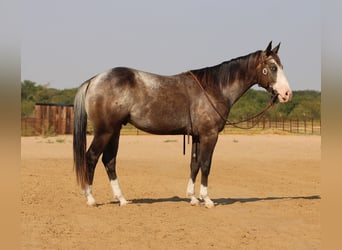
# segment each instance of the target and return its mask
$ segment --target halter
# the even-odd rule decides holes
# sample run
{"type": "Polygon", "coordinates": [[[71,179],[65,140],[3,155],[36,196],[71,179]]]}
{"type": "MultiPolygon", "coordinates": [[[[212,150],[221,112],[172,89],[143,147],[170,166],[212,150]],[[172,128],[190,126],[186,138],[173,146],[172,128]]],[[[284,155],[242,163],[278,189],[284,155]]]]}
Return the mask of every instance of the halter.
{"type": "MultiPolygon", "coordinates": [[[[228,116],[227,118],[224,117],[216,107],[211,99],[209,95],[200,82],[194,73],[190,71],[186,72],[189,73],[199,87],[206,97],[211,106],[226,125],[230,125],[237,128],[242,129],[251,129],[255,127],[258,123],[264,114],[275,104],[277,96],[273,92],[271,99],[265,108],[260,112],[255,115],[239,121],[237,122],[232,122],[228,120],[228,116]],[[257,119],[256,122],[249,127],[245,128],[237,125],[238,124],[252,120],[253,119],[257,119]]],[[[189,145],[190,130],[192,131],[193,126],[191,117],[190,104],[189,107],[188,113],[189,117],[189,126],[187,130],[187,139],[189,145]]],[[[260,65],[262,65],[262,74],[266,76],[268,72],[267,68],[264,66],[266,61],[270,59],[264,59],[260,65]]],[[[183,140],[183,155],[185,155],[185,135],[184,133],[183,140]]],[[[271,86],[268,83],[266,87],[268,90],[271,86]]],[[[188,92],[186,85],[185,87],[187,95],[189,95],[188,92]]],[[[261,86],[260,83],[259,86],[261,86]]]]}
{"type": "MultiPolygon", "coordinates": [[[[272,88],[270,83],[267,80],[266,85],[267,86],[263,86],[260,82],[262,82],[261,79],[262,77],[266,77],[269,73],[269,72],[266,66],[266,62],[272,59],[266,57],[266,59],[264,55],[262,55],[263,59],[261,63],[257,66],[257,70],[260,67],[263,69],[258,72],[262,71],[260,72],[262,73],[258,73],[257,78],[258,76],[258,86],[262,87],[268,90],[268,91],[272,90],[272,92],[273,92],[273,88],[272,88]]],[[[274,93],[271,94],[275,95],[274,94],[274,93]]]]}

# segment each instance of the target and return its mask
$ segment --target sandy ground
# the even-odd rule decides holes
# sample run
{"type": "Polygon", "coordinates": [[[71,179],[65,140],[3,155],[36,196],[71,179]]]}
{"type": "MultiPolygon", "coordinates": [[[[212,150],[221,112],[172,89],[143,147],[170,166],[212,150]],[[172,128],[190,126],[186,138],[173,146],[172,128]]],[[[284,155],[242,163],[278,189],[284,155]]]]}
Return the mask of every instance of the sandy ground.
{"type": "MultiPolygon", "coordinates": [[[[80,189],[76,184],[72,160],[72,137],[68,136],[44,138],[38,137],[22,137],[21,142],[21,223],[22,227],[21,248],[26,249],[319,249],[321,241],[320,214],[320,176],[321,136],[245,135],[221,135],[215,150],[209,184],[209,195],[217,205],[210,210],[203,206],[190,206],[185,194],[189,173],[190,146],[187,147],[187,154],[182,156],[182,136],[149,136],[121,136],[118,158],[118,175],[123,193],[132,203],[122,208],[113,199],[108,180],[102,164],[98,163],[94,185],[94,196],[98,203],[98,207],[88,207],[80,189]]],[[[196,194],[200,184],[196,183],[196,194]]]]}

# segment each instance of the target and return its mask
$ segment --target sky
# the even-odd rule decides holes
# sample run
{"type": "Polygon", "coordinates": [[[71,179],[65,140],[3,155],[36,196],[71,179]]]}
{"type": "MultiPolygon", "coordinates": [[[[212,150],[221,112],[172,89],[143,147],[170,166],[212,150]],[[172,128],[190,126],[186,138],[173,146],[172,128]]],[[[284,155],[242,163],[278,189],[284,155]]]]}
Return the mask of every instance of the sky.
{"type": "Polygon", "coordinates": [[[293,90],[321,90],[321,13],[319,0],[291,0],[287,1],[271,0],[247,1],[192,0],[184,1],[179,0],[167,1],[148,0],[144,1],[114,1],[62,0],[57,1],[35,0],[21,2],[21,80],[30,80],[42,85],[60,89],[77,87],[83,82],[93,76],[108,69],[120,66],[125,66],[163,75],[174,75],[188,70],[211,66],[259,50],[264,50],[272,39],[274,46],[281,42],[279,55],[284,67],[284,71],[293,90]]]}

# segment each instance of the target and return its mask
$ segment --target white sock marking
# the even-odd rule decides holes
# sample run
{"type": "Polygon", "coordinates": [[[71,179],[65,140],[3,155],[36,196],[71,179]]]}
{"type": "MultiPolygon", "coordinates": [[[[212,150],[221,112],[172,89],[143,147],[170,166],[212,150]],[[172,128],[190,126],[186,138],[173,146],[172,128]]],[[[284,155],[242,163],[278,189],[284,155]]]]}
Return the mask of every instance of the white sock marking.
{"type": "Polygon", "coordinates": [[[96,204],[96,202],[92,194],[92,185],[88,185],[83,191],[85,196],[87,199],[87,204],[91,206],[97,205],[96,204]]]}
{"type": "Polygon", "coordinates": [[[190,203],[192,205],[197,205],[199,204],[199,200],[195,197],[195,185],[191,178],[190,178],[188,183],[187,190],[187,196],[189,196],[191,200],[190,203]]]}
{"type": "Polygon", "coordinates": [[[209,198],[208,193],[208,188],[205,186],[201,184],[200,189],[200,197],[205,201],[205,205],[207,208],[211,208],[215,206],[214,205],[213,201],[209,198]]]}
{"type": "Polygon", "coordinates": [[[113,180],[110,181],[110,182],[114,196],[114,198],[118,199],[120,201],[120,205],[124,205],[128,203],[126,199],[123,196],[120,188],[119,183],[117,179],[113,180]]]}
{"type": "Polygon", "coordinates": [[[187,196],[191,196],[189,197],[193,196],[195,192],[194,187],[194,183],[190,177],[187,187],[187,196]]]}
{"type": "Polygon", "coordinates": [[[203,199],[208,196],[208,192],[207,187],[206,187],[201,184],[200,189],[200,195],[203,199]]]}

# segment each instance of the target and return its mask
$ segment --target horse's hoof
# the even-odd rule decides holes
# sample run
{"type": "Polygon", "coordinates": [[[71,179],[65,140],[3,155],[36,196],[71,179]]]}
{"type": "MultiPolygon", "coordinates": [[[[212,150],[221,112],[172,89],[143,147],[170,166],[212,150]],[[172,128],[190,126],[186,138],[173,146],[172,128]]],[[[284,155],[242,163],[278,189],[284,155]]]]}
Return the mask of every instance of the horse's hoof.
{"type": "Polygon", "coordinates": [[[199,200],[197,198],[193,197],[191,197],[191,201],[190,202],[191,206],[198,206],[199,204],[199,200]]]}
{"type": "Polygon", "coordinates": [[[120,206],[125,206],[130,203],[133,203],[131,201],[123,200],[120,201],[120,206]]]}
{"type": "Polygon", "coordinates": [[[90,206],[94,207],[97,206],[96,201],[94,200],[90,200],[92,201],[87,201],[87,205],[90,206]]]}
{"type": "Polygon", "coordinates": [[[206,208],[211,208],[215,207],[215,205],[212,201],[210,202],[206,202],[205,205],[206,208]]]}

